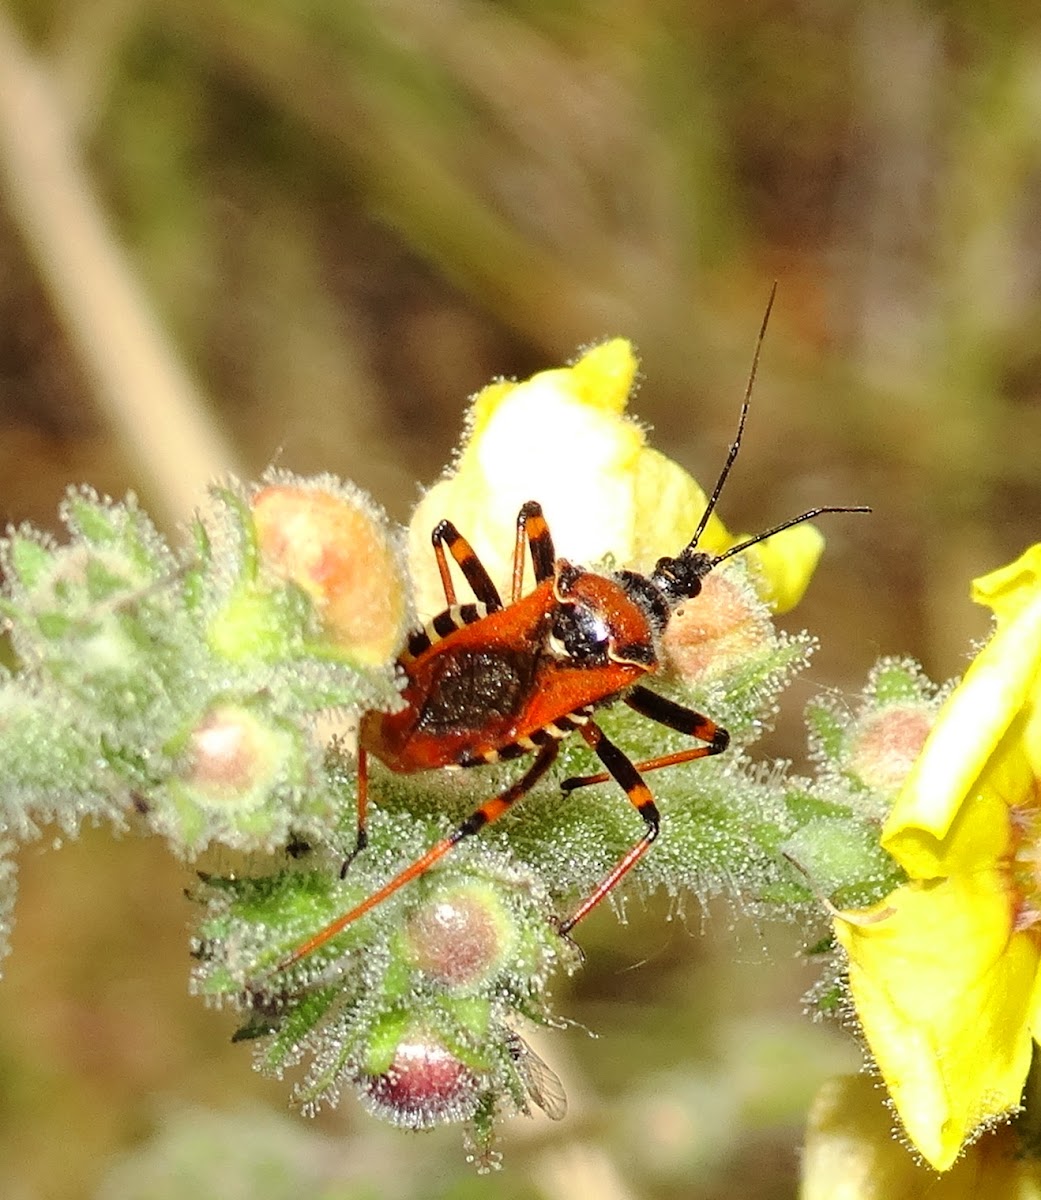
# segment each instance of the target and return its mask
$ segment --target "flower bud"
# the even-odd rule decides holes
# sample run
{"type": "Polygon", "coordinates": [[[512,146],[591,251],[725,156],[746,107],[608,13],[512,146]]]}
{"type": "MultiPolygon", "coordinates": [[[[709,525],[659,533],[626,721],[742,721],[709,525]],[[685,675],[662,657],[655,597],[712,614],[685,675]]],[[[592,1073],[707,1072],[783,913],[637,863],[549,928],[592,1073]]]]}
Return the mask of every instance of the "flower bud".
{"type": "Polygon", "coordinates": [[[889,796],[895,796],[920,753],[935,720],[935,707],[924,704],[890,704],[872,712],[861,719],[853,733],[849,752],[848,769],[867,786],[889,796]]]}
{"type": "Polygon", "coordinates": [[[877,825],[855,818],[842,819],[823,816],[809,821],[792,834],[782,845],[783,852],[813,884],[816,889],[840,903],[867,903],[876,896],[878,888],[890,885],[895,875],[891,860],[879,849],[877,841],[877,825]]]}
{"type": "Polygon", "coordinates": [[[327,479],[312,483],[287,479],[262,488],[252,499],[251,506],[261,564],[277,576],[295,584],[309,597],[319,616],[325,639],[345,656],[357,662],[376,666],[389,660],[399,647],[407,617],[407,588],[395,543],[384,518],[357,493],[327,479]]]}
{"type": "Polygon", "coordinates": [[[213,705],[186,734],[177,753],[175,770],[149,810],[149,821],[192,854],[213,839],[242,848],[266,847],[284,839],[289,823],[295,820],[305,829],[322,802],[322,796],[299,786],[306,778],[307,756],[304,735],[285,722],[256,709],[231,701],[213,705]]]}
{"type": "Polygon", "coordinates": [[[663,647],[670,666],[686,681],[718,677],[743,662],[774,649],[776,638],[767,607],[740,572],[711,572],[705,579],[698,596],[683,603],[672,615],[663,638],[663,647]]]}
{"type": "Polygon", "coordinates": [[[406,933],[408,957],[415,968],[451,989],[467,989],[484,983],[503,965],[515,942],[515,929],[500,899],[493,888],[485,884],[474,882],[443,887],[428,897],[410,916],[406,933]]]}
{"type": "Polygon", "coordinates": [[[373,1115],[407,1128],[422,1129],[468,1119],[475,1112],[481,1093],[480,1082],[476,1073],[447,1048],[441,1040],[424,1027],[416,1025],[405,1031],[395,1045],[388,1067],[378,1073],[363,1076],[360,1082],[362,1100],[373,1115]]]}
{"type": "Polygon", "coordinates": [[[280,773],[292,745],[286,731],[275,728],[241,705],[223,704],[209,710],[190,733],[179,776],[180,781],[200,803],[218,805],[249,805],[256,802],[280,773]]]}

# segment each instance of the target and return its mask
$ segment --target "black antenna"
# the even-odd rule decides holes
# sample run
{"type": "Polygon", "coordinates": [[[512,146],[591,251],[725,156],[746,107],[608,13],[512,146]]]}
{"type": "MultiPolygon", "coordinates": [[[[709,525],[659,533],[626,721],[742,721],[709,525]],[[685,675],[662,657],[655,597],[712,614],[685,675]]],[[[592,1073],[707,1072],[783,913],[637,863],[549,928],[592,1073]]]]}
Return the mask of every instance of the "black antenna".
{"type": "Polygon", "coordinates": [[[773,536],[782,531],[826,513],[871,513],[871,508],[867,506],[822,506],[807,511],[793,518],[787,520],[731,548],[711,560],[713,567],[744,550],[773,536]]]}
{"type": "MultiPolygon", "coordinates": [[[[777,291],[778,283],[774,280],[756,343],[751,367],[745,391],[736,434],[728,453],[726,460],[693,536],[682,554],[686,554],[695,550],[713,512],[740,448],[764,339],[777,291]]],[[[804,516],[796,520],[808,519],[804,516]]]]}

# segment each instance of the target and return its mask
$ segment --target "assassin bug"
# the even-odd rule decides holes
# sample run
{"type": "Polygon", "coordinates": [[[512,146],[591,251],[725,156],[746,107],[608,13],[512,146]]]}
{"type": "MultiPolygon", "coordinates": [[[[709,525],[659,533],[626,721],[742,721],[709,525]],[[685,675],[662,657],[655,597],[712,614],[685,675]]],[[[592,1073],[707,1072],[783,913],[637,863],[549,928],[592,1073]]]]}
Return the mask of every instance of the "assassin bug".
{"type": "Polygon", "coordinates": [[[708,717],[648,690],[641,681],[661,668],[657,642],[675,608],[699,594],[703,579],[722,562],[779,532],[824,513],[870,511],[864,507],[818,506],[714,556],[696,549],[739,451],[765,333],[776,290],[775,284],[760,329],[735,438],[692,539],[675,557],[662,557],[648,576],[624,569],[608,575],[590,572],[556,557],[549,528],[537,501],[525,502],[517,517],[510,602],[506,605],[474,550],[450,521],[440,521],[431,534],[447,607],[425,627],[412,633],[398,660],[405,682],[400,711],[366,713],[360,722],[357,777],[358,833],[356,847],[343,869],[366,844],[368,758],[373,754],[394,772],[409,773],[448,767],[471,767],[534,754],[534,761],[515,782],[482,804],[454,830],[369,896],[299,945],[279,965],[285,968],[306,957],[436,863],[461,842],[503,815],[551,769],[562,738],[576,731],[600,759],[604,772],[563,781],[563,792],[614,778],[644,821],[645,832],[558,929],[565,935],[585,917],[645,854],[659,833],[659,813],[643,774],[725,751],[730,735],[708,717]],[[696,738],[702,745],[635,763],[607,738],[593,717],[594,708],[617,700],[662,725],[696,738]],[[458,603],[448,561],[449,554],[474,593],[477,603],[458,603]],[[535,589],[521,595],[526,546],[534,569],[535,589]]]}

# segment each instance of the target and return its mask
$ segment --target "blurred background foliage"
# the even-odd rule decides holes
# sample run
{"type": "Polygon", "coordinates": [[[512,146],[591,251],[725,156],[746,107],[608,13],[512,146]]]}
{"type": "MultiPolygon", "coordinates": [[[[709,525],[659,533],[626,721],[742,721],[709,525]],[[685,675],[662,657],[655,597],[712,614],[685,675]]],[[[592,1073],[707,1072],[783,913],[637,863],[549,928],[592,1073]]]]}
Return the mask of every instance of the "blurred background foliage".
{"type": "MultiPolygon", "coordinates": [[[[1028,0],[880,0],[876,3],[608,0],[3,0],[0,20],[0,516],[50,527],[65,484],[83,480],[117,496],[130,486],[170,526],[186,514],[209,476],[230,466],[251,477],[274,459],[300,473],[334,470],[368,488],[399,520],[452,453],[466,396],[496,375],[518,375],[566,360],[582,345],[620,332],[639,344],[646,378],[634,409],[657,428],[655,442],[705,480],[715,476],[731,431],[770,280],[781,280],[746,447],[722,509],[731,527],[756,529],[816,503],[872,503],[874,517],[830,525],[830,552],[797,618],[824,642],[810,676],[794,687],[768,750],[799,758],[801,706],[822,687],[857,688],[878,653],[914,653],[937,679],[955,673],[987,622],[966,601],[966,582],[1037,540],[1041,501],[1041,20],[1028,0]]],[[[624,927],[606,910],[583,927],[586,969],[561,991],[558,1007],[581,1024],[539,1046],[571,1089],[573,1113],[561,1126],[525,1121],[505,1135],[506,1172],[480,1179],[463,1162],[456,1131],[410,1138],[374,1124],[349,1103],[310,1124],[285,1113],[285,1087],[250,1073],[247,1050],[227,1043],[234,1022],[186,998],[186,871],[154,846],[90,832],[57,855],[46,838],[22,853],[20,909],[0,1007],[0,1193],[5,1197],[559,1197],[792,1197],[802,1114],[821,1078],[858,1060],[841,1035],[803,1022],[798,998],[813,976],[792,961],[796,937],[743,923],[739,907],[668,923],[665,903],[633,908],[624,927]]]]}

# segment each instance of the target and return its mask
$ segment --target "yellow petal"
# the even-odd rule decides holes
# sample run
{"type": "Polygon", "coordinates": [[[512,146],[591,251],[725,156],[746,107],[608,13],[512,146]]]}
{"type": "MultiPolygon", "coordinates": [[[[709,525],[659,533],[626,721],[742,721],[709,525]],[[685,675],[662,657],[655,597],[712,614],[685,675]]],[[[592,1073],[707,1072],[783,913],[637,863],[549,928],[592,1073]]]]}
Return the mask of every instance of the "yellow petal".
{"type": "MultiPolygon", "coordinates": [[[[679,465],[654,449],[646,448],[637,460],[632,481],[634,510],[639,516],[633,530],[630,560],[618,564],[646,574],[651,572],[660,557],[677,555],[690,540],[703,514],[707,501],[706,495],[692,477],[679,465]]],[[[701,539],[700,548],[709,553],[720,553],[730,542],[729,535],[720,520],[713,514],[701,539]]]]}
{"type": "Polygon", "coordinates": [[[586,350],[571,369],[565,369],[575,395],[589,405],[620,416],[628,405],[638,367],[638,360],[631,343],[625,338],[616,338],[586,350]]]}
{"type": "Polygon", "coordinates": [[[986,1200],[1038,1200],[1041,1195],[1041,1161],[1023,1151],[1013,1126],[1002,1127],[971,1146],[949,1172],[940,1177],[914,1157],[893,1135],[891,1113],[883,1103],[883,1095],[874,1080],[861,1076],[832,1079],[822,1087],[811,1109],[802,1164],[802,1177],[799,1200],[986,1200]]]}
{"type": "Polygon", "coordinates": [[[1001,796],[1008,805],[1022,802],[1032,790],[1029,765],[1014,727],[1034,700],[1041,666],[1041,599],[1022,607],[1015,618],[999,628],[971,665],[964,678],[941,709],[935,725],[894,806],[882,833],[882,844],[912,874],[923,879],[946,872],[944,842],[964,801],[985,787],[1001,796]]]}
{"type": "Polygon", "coordinates": [[[972,582],[972,597],[976,602],[990,607],[997,617],[999,628],[1019,615],[1023,609],[1041,599],[1041,544],[1035,544],[1029,548],[1015,561],[972,582]]]}
{"type": "Polygon", "coordinates": [[[855,924],[836,918],[834,932],[848,954],[850,991],[867,1041],[909,1138],[932,1167],[944,1172],[952,1165],[964,1143],[980,1125],[1016,1108],[1031,1058],[1032,997],[1039,955],[1033,937],[1012,931],[1011,899],[1004,874],[996,868],[950,879],[906,884],[855,924]]]}
{"type": "MultiPolygon", "coordinates": [[[[789,611],[801,600],[823,551],[825,539],[815,525],[804,523],[781,532],[751,548],[747,554],[755,564],[753,574],[760,596],[777,613],[789,611]]],[[[734,544],[745,538],[734,538],[734,544]]]]}
{"type": "MultiPolygon", "coordinates": [[[[682,467],[646,445],[646,429],[624,413],[639,366],[631,344],[616,338],[584,353],[573,366],[540,372],[524,382],[496,382],[476,395],[468,417],[465,442],[451,471],[423,497],[410,523],[410,552],[419,614],[426,618],[444,607],[444,595],[429,544],[431,530],[443,519],[451,520],[470,542],[502,594],[508,600],[517,513],[524,501],[537,500],[543,507],[559,555],[591,569],[605,563],[648,573],[660,557],[678,555],[690,541],[708,503],[703,491],[682,467]]],[[[811,526],[800,526],[748,550],[758,592],[775,608],[788,609],[800,598],[821,551],[821,536],[811,526]]],[[[738,544],[713,512],[698,547],[711,555],[738,544]]]]}
{"type": "MultiPolygon", "coordinates": [[[[926,880],[973,872],[993,865],[1008,852],[1011,840],[1011,817],[1003,787],[980,787],[957,807],[942,837],[910,824],[890,832],[891,818],[883,834],[882,844],[900,863],[912,878],[926,880]]],[[[988,772],[988,780],[1004,776],[997,756],[988,772]]],[[[1014,739],[1007,743],[1016,761],[1023,762],[1014,739]]]]}
{"type": "MultiPolygon", "coordinates": [[[[523,382],[492,385],[477,396],[468,425],[468,440],[452,472],[423,497],[410,522],[410,553],[420,614],[427,617],[444,607],[444,597],[430,546],[430,532],[441,519],[451,519],[475,549],[505,599],[509,596],[517,512],[523,503],[534,498],[542,504],[559,555],[591,568],[605,561],[647,572],[662,555],[678,553],[692,535],[706,503],[703,492],[680,466],[646,446],[645,428],[623,414],[638,364],[629,342],[617,338],[585,353],[573,367],[542,372],[523,382]]],[[[725,543],[726,533],[717,520],[710,531],[725,543]]]]}
{"type": "Polygon", "coordinates": [[[634,531],[651,515],[638,513],[633,483],[646,438],[640,425],[579,401],[559,386],[561,372],[546,372],[512,388],[483,423],[483,432],[460,459],[457,470],[431,488],[418,505],[410,522],[410,554],[420,613],[427,617],[444,607],[444,598],[430,546],[430,532],[441,519],[450,519],[471,544],[504,597],[508,599],[518,509],[528,500],[539,500],[550,526],[558,555],[589,566],[611,556],[618,564],[629,563],[633,554],[634,531]]]}
{"type": "Polygon", "coordinates": [[[798,1200],[911,1200],[922,1169],[892,1135],[892,1117],[883,1104],[883,1094],[875,1082],[864,1076],[833,1078],[821,1088],[810,1109],[805,1145],[801,1159],[801,1183],[798,1200]]]}
{"type": "Polygon", "coordinates": [[[1023,715],[1020,746],[1026,766],[1026,771],[1036,787],[1036,781],[1041,780],[1041,698],[1036,687],[1031,708],[1023,715]]]}
{"type": "Polygon", "coordinates": [[[624,413],[634,383],[639,364],[632,344],[624,338],[616,338],[585,351],[573,366],[540,372],[526,382],[498,381],[482,389],[473,400],[465,441],[470,445],[480,440],[499,406],[516,390],[533,384],[554,390],[562,396],[617,415],[624,413]]]}

